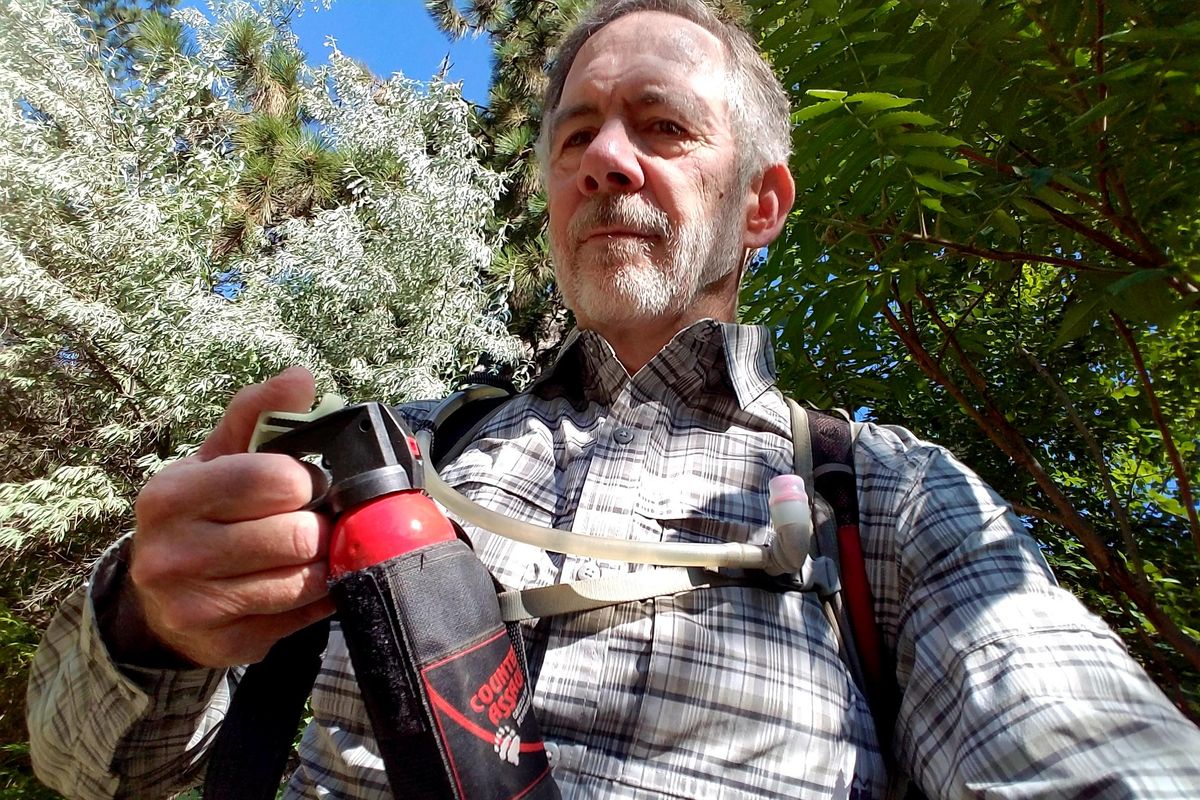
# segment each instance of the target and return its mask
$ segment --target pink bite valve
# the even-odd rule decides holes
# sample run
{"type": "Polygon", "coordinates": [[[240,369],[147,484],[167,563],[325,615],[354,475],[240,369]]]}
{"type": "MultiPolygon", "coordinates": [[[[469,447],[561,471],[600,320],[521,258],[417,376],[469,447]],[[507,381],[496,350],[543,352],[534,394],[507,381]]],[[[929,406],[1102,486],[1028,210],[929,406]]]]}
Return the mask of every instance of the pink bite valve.
{"type": "Polygon", "coordinates": [[[774,506],[780,503],[793,500],[800,501],[807,506],[808,499],[803,480],[800,476],[793,474],[784,474],[771,479],[769,483],[769,505],[774,506]]]}
{"type": "Polygon", "coordinates": [[[775,535],[767,549],[767,563],[764,568],[768,573],[773,575],[797,573],[802,570],[809,552],[813,530],[812,514],[803,479],[796,474],[784,474],[770,480],[768,506],[775,535]]]}

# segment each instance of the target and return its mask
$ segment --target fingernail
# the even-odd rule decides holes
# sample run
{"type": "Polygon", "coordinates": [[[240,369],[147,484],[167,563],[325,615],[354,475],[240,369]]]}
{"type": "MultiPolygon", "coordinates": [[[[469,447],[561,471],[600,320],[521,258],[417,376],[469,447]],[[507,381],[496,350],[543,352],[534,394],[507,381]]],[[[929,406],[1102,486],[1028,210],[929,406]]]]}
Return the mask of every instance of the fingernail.
{"type": "Polygon", "coordinates": [[[309,475],[312,482],[312,495],[310,501],[303,506],[301,510],[309,511],[319,509],[324,503],[331,485],[331,476],[328,471],[316,464],[306,461],[301,461],[309,475]]]}

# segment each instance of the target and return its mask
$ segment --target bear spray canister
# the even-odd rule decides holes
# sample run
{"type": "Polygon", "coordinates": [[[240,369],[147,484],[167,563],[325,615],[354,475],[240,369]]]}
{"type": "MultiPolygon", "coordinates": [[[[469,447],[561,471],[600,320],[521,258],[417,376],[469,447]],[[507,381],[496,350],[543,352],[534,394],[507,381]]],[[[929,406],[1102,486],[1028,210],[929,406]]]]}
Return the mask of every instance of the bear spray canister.
{"type": "Polygon", "coordinates": [[[331,478],[325,506],[337,516],[330,544],[330,590],[393,794],[398,798],[454,798],[458,800],[548,800],[559,798],[533,711],[524,654],[515,629],[503,624],[491,575],[422,488],[422,456],[410,431],[386,406],[372,403],[345,408],[304,424],[267,442],[261,449],[295,455],[319,454],[331,478]]]}

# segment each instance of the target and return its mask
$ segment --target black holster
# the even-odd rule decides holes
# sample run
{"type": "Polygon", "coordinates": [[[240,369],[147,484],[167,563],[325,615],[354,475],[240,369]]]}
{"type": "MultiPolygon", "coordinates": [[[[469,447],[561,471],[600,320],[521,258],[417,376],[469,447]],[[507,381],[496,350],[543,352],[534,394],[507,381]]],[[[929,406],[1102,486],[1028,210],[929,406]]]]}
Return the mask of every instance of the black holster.
{"type": "MultiPolygon", "coordinates": [[[[341,577],[329,585],[355,672],[394,797],[406,800],[557,800],[561,796],[554,782],[533,710],[528,671],[517,625],[502,623],[494,583],[483,565],[463,541],[453,540],[432,545],[341,577]]],[[[205,791],[205,799],[259,797],[245,792],[250,774],[263,771],[255,755],[267,749],[260,725],[221,730],[205,791]]],[[[238,690],[226,720],[273,718],[288,710],[277,707],[262,709],[263,698],[244,698],[238,690]],[[257,704],[255,714],[239,710],[257,704]]],[[[257,669],[271,662],[276,670],[287,669],[280,658],[249,667],[247,675],[258,688],[272,683],[270,676],[255,675],[257,669]]],[[[290,636],[275,647],[288,653],[290,636]]],[[[258,777],[255,785],[270,786],[272,781],[258,777]]],[[[279,785],[279,768],[274,769],[274,787],[279,785]]]]}

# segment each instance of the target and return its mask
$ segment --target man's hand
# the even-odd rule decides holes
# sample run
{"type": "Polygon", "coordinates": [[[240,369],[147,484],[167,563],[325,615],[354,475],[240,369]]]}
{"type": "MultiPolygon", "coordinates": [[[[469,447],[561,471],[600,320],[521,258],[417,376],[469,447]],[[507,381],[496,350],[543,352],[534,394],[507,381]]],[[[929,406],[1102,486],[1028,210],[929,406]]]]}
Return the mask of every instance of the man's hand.
{"type": "Polygon", "coordinates": [[[151,634],[171,652],[199,666],[223,667],[260,661],[277,640],[332,613],[333,607],[326,590],[328,541],[332,523],[315,512],[298,510],[312,498],[313,482],[306,467],[286,455],[245,452],[259,413],[266,410],[307,411],[312,405],[315,390],[312,376],[303,368],[292,368],[261,384],[246,387],[235,396],[222,419],[196,455],[166,467],[146,484],[135,503],[137,529],[134,538],[127,586],[151,634]]]}

